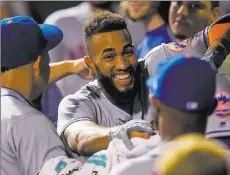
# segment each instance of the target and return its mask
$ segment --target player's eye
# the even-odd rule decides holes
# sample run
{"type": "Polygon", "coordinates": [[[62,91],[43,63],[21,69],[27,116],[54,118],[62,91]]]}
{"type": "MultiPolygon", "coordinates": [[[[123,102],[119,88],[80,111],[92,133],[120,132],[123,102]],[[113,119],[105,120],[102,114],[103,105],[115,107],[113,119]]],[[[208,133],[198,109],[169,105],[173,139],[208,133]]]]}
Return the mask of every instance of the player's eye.
{"type": "Polygon", "coordinates": [[[129,49],[125,51],[124,52],[124,56],[132,56],[134,54],[134,50],[133,49],[129,49]]]}
{"type": "Polygon", "coordinates": [[[106,55],[105,54],[104,59],[109,61],[114,59],[115,58],[115,54],[108,54],[110,55],[106,55]]]}

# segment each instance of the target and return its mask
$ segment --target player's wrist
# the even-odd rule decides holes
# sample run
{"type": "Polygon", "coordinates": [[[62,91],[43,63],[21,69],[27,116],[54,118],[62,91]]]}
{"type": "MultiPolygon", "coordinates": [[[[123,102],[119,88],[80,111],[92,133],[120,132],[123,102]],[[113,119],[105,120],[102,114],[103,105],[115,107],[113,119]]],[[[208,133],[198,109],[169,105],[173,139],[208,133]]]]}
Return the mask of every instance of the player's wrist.
{"type": "Polygon", "coordinates": [[[110,129],[108,135],[109,141],[111,141],[115,138],[115,134],[117,131],[121,126],[116,126],[111,128],[110,129]]]}

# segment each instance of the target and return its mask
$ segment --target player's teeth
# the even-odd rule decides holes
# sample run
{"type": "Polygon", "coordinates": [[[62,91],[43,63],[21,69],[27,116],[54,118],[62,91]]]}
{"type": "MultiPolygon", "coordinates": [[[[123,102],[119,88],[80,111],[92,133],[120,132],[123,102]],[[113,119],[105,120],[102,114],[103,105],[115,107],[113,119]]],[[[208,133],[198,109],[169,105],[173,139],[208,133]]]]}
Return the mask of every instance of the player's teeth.
{"type": "Polygon", "coordinates": [[[130,77],[130,76],[129,72],[128,74],[120,74],[115,76],[115,78],[122,80],[122,79],[126,79],[130,77]]]}

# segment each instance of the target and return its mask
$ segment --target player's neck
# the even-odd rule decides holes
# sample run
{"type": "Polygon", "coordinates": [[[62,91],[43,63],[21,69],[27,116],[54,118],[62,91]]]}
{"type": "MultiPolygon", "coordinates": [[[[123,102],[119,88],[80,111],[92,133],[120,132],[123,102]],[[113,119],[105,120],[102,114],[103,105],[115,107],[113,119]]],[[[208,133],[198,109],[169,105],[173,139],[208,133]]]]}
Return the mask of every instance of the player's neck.
{"type": "Polygon", "coordinates": [[[180,127],[179,125],[177,126],[174,125],[173,127],[168,127],[166,134],[165,132],[164,135],[161,135],[161,133],[159,130],[159,134],[162,140],[162,141],[166,141],[167,142],[173,140],[178,137],[185,134],[193,133],[202,134],[202,135],[204,134],[204,130],[201,130],[197,128],[191,128],[187,127],[187,129],[185,125],[185,127],[180,127]]]}
{"type": "Polygon", "coordinates": [[[11,89],[17,92],[21,95],[27,100],[30,101],[31,92],[32,88],[30,75],[28,75],[28,73],[20,71],[21,70],[12,69],[2,74],[1,82],[1,86],[4,87],[11,89]]]}
{"type": "Polygon", "coordinates": [[[152,15],[149,19],[145,21],[145,24],[147,31],[151,31],[157,29],[155,28],[159,28],[161,25],[165,24],[165,23],[161,16],[157,13],[156,13],[152,15]]]}

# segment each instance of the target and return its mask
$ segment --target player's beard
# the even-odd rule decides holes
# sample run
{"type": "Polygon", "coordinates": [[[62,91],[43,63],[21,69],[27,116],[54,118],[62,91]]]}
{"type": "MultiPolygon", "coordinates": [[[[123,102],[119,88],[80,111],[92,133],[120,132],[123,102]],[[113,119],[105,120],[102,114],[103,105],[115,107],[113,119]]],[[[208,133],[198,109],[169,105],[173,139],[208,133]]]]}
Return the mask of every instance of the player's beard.
{"type": "Polygon", "coordinates": [[[118,90],[114,84],[113,83],[112,77],[106,76],[102,73],[101,72],[97,66],[95,65],[97,73],[98,82],[106,96],[113,102],[115,102],[117,104],[127,103],[133,100],[136,94],[137,90],[135,87],[135,79],[133,80],[134,82],[134,86],[133,88],[129,88],[122,92],[118,90]]]}

